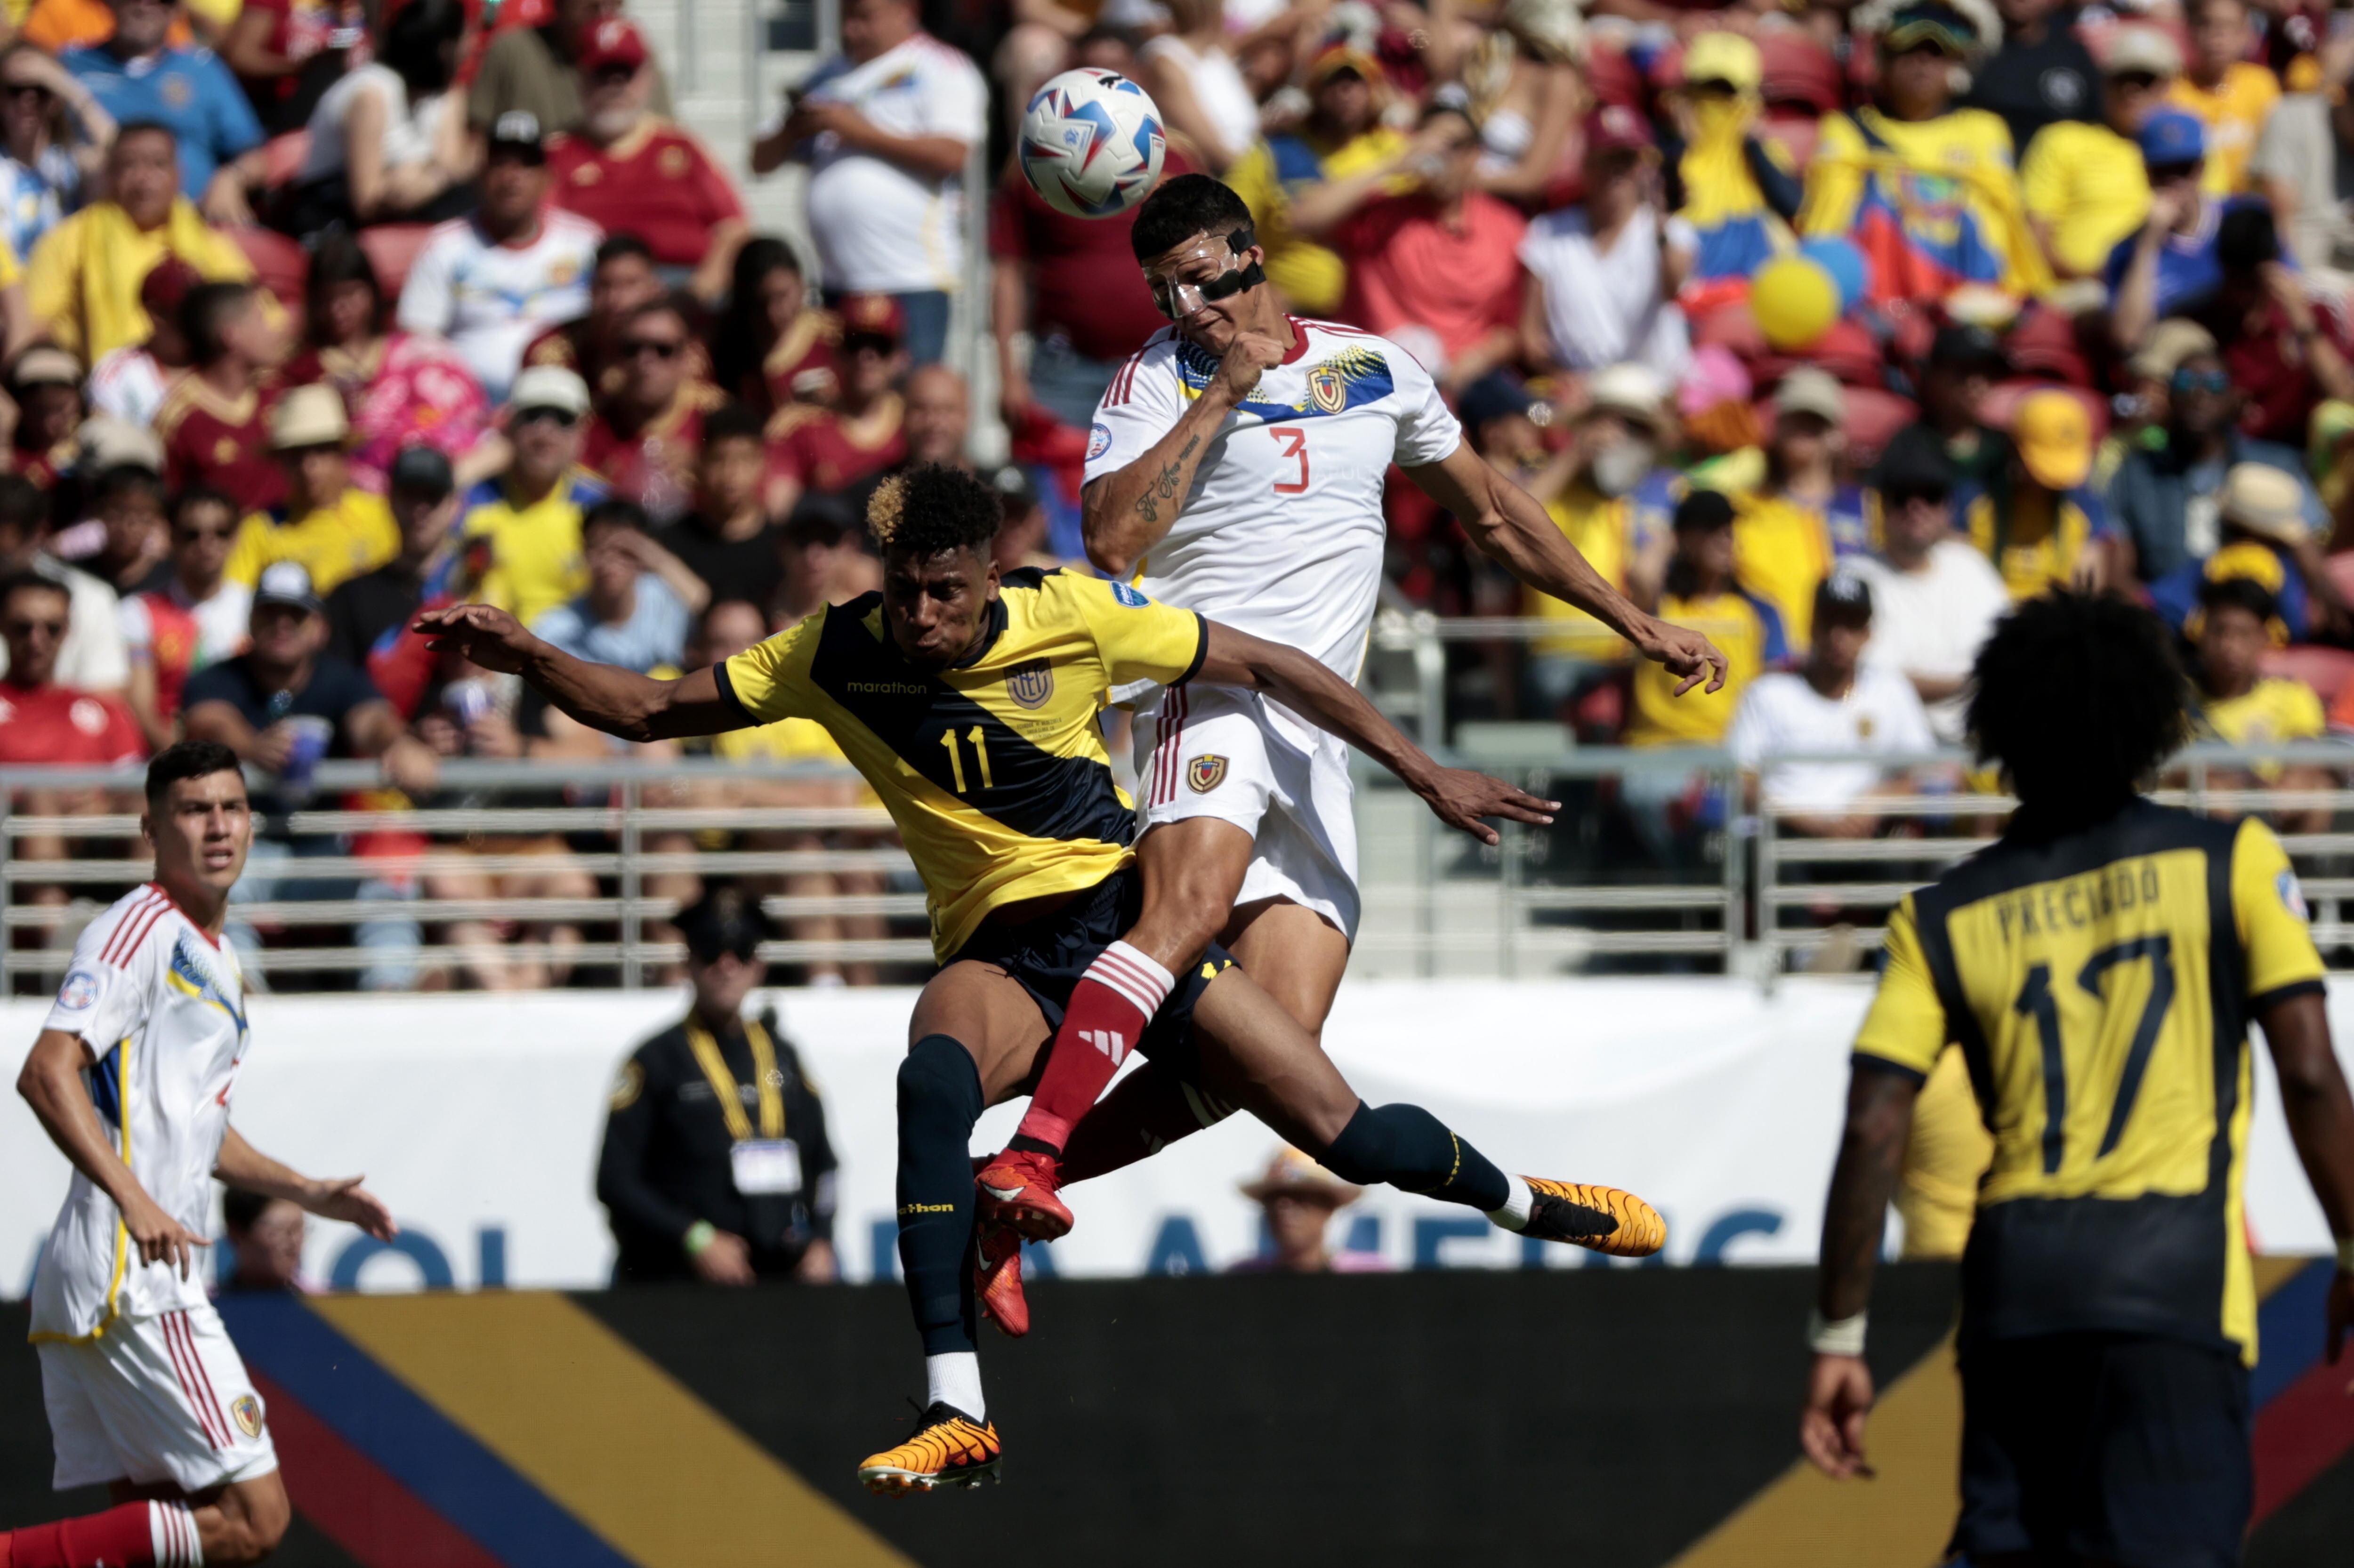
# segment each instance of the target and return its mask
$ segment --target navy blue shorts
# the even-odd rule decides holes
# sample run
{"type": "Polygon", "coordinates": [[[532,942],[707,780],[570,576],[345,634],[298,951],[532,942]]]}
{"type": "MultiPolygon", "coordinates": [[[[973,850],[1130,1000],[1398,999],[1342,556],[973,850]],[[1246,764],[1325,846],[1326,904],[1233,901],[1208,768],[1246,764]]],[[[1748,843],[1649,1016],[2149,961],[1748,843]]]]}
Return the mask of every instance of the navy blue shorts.
{"type": "MultiPolygon", "coordinates": [[[[1000,966],[1028,992],[1039,1007],[1050,1032],[1060,1028],[1072,991],[1097,958],[1135,923],[1142,905],[1142,874],[1132,864],[1049,913],[1017,926],[984,925],[949,961],[977,960],[1000,966]]],[[[1224,948],[1213,942],[1201,959],[1182,973],[1162,1006],[1149,1022],[1137,1049],[1148,1057],[1185,1071],[1193,1065],[1192,1012],[1208,981],[1235,962],[1224,948]]]]}
{"type": "Polygon", "coordinates": [[[2076,1332],[1979,1343],[1963,1358],[1962,1509],[1951,1551],[1972,1558],[2004,1553],[2064,1553],[2134,1568],[2230,1568],[2238,1563],[2253,1501],[2249,1375],[2235,1352],[2147,1335],[2076,1332]]]}

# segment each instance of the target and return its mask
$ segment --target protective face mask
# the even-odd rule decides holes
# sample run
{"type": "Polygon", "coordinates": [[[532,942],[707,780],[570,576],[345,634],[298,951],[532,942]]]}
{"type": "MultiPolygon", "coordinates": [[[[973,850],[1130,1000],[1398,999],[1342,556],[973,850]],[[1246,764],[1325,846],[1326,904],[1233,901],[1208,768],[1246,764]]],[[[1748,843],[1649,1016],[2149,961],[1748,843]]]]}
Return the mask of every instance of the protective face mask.
{"type": "Polygon", "coordinates": [[[1639,484],[1654,465],[1655,455],[1649,443],[1642,441],[1626,441],[1606,448],[1593,459],[1590,470],[1590,477],[1596,488],[1606,496],[1617,497],[1628,494],[1639,484]]]}
{"type": "Polygon", "coordinates": [[[1243,267],[1238,258],[1256,242],[1252,232],[1245,228],[1224,237],[1224,250],[1215,239],[1165,265],[1165,271],[1148,272],[1147,281],[1157,309],[1169,320],[1181,320],[1201,309],[1204,303],[1221,301],[1265,281],[1264,268],[1257,261],[1243,267]],[[1223,270],[1206,279],[1180,279],[1167,274],[1204,260],[1223,262],[1223,270]]]}

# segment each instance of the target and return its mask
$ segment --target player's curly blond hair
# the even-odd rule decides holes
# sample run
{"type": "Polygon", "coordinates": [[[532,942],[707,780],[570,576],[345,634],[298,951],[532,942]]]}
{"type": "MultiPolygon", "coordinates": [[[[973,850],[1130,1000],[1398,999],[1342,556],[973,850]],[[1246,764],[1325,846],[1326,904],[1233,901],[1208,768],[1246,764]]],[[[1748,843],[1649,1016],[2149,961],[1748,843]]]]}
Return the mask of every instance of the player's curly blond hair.
{"type": "Polygon", "coordinates": [[[866,511],[866,522],[869,532],[878,547],[889,547],[900,524],[905,503],[906,481],[903,476],[895,475],[879,483],[870,498],[866,511]]]}
{"type": "Polygon", "coordinates": [[[1002,521],[1002,505],[997,492],[983,481],[960,470],[928,464],[890,477],[878,485],[867,505],[866,527],[880,550],[928,556],[949,549],[986,549],[1002,521]]]}

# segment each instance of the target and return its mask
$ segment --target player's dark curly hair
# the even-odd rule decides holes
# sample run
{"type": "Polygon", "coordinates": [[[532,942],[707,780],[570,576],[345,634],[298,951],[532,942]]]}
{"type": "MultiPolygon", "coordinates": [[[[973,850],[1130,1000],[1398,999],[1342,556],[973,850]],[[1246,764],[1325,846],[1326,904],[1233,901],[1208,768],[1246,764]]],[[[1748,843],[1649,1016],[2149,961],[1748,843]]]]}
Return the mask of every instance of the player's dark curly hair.
{"type": "Polygon", "coordinates": [[[2169,631],[2154,613],[2119,599],[2057,590],[2021,604],[2003,619],[1976,658],[1967,720],[1981,760],[2001,766],[2021,801],[2046,822],[2080,825],[2099,820],[2120,807],[2187,737],[2189,688],[2169,631]]]}
{"type": "Polygon", "coordinates": [[[867,507],[867,527],[880,549],[926,558],[948,550],[987,550],[1002,520],[1002,508],[996,489],[970,472],[929,463],[885,480],[875,490],[867,507]]]}
{"type": "Polygon", "coordinates": [[[1210,175],[1193,172],[1168,179],[1151,193],[1140,207],[1130,232],[1132,252],[1140,262],[1165,252],[1196,233],[1224,237],[1237,229],[1252,230],[1253,220],[1249,208],[1234,190],[1210,175]]]}

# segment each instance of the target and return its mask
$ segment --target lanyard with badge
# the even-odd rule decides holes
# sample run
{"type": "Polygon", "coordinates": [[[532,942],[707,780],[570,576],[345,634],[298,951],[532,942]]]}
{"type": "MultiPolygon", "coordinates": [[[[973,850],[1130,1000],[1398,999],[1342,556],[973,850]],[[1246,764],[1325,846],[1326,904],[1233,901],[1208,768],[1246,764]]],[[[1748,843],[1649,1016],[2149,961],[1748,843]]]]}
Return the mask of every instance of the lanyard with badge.
{"type": "Polygon", "coordinates": [[[787,1138],[782,1078],[770,1036],[758,1021],[744,1021],[752,1056],[759,1118],[757,1133],[743,1107],[738,1086],[712,1033],[691,1017],[684,1025],[689,1045],[715,1093],[731,1139],[731,1166],[735,1187],[743,1197],[797,1194],[802,1188],[802,1173],[797,1143],[787,1138]]]}

